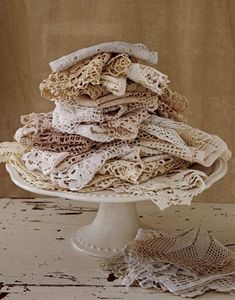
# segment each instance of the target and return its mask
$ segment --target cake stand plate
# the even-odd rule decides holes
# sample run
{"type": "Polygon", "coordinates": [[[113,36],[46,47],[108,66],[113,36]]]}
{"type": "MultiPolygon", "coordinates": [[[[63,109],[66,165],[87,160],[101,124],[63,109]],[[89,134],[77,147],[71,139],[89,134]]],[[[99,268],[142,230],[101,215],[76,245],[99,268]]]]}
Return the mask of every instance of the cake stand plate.
{"type": "MultiPolygon", "coordinates": [[[[99,257],[109,257],[120,253],[122,249],[127,243],[135,238],[138,229],[146,226],[141,223],[137,214],[135,203],[139,201],[145,201],[150,199],[144,196],[131,196],[127,194],[119,194],[109,191],[105,191],[93,193],[81,193],[61,191],[52,191],[38,188],[26,181],[17,171],[14,167],[9,164],[6,164],[6,168],[10,175],[12,181],[21,188],[31,192],[43,195],[57,197],[66,199],[99,203],[99,209],[97,214],[92,223],[81,228],[72,238],[72,245],[75,250],[81,251],[87,254],[99,257]]],[[[226,174],[227,170],[227,164],[223,160],[219,159],[209,168],[205,168],[194,165],[195,169],[200,169],[207,173],[208,177],[206,181],[206,189],[208,188],[226,174]]]]}

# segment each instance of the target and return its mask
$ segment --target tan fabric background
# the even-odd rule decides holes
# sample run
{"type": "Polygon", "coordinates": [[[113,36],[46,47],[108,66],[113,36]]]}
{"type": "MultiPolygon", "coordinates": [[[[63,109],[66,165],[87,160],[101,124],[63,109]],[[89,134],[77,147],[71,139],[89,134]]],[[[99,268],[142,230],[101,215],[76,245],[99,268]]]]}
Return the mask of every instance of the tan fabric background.
{"type": "MultiPolygon", "coordinates": [[[[191,101],[189,116],[190,124],[211,133],[219,135],[228,143],[232,151],[234,147],[235,120],[234,87],[235,60],[234,55],[234,31],[235,1],[215,0],[88,0],[0,0],[0,6],[1,58],[0,63],[1,77],[0,92],[1,106],[0,129],[0,140],[10,140],[19,124],[19,115],[33,112],[47,111],[52,108],[52,104],[40,97],[38,88],[39,82],[49,74],[48,62],[63,55],[84,47],[106,41],[115,41],[142,42],[152,50],[157,50],[160,58],[158,66],[159,70],[169,75],[173,87],[179,92],[187,96],[191,101]]],[[[227,202],[235,202],[235,159],[230,162],[228,175],[211,189],[195,199],[197,201],[227,202]]],[[[28,197],[30,194],[16,187],[10,181],[2,165],[0,171],[0,197],[28,197]]]]}

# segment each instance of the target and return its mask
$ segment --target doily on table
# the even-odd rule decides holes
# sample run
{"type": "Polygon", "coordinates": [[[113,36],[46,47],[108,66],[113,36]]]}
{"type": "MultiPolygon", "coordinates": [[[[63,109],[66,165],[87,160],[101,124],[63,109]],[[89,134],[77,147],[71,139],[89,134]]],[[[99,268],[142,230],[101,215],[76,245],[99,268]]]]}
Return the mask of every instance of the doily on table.
{"type": "Polygon", "coordinates": [[[202,294],[209,290],[213,290],[223,292],[235,293],[235,254],[225,247],[207,232],[199,228],[192,228],[180,233],[168,234],[152,230],[139,229],[136,238],[125,246],[123,250],[123,255],[108,259],[104,259],[101,263],[101,268],[107,273],[113,273],[115,276],[123,278],[123,284],[127,286],[136,284],[144,288],[154,288],[159,291],[168,291],[176,295],[184,297],[194,297],[202,294]]]}

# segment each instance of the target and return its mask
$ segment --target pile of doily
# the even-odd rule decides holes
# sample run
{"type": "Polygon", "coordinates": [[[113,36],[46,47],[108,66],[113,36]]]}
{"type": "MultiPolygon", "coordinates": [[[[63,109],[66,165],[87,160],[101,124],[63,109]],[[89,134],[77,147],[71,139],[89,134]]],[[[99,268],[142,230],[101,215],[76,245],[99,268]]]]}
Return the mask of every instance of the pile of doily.
{"type": "Polygon", "coordinates": [[[162,209],[173,204],[190,204],[191,199],[205,188],[206,173],[193,168],[195,163],[209,168],[217,159],[227,160],[231,157],[227,146],[218,136],[212,135],[191,127],[185,123],[184,113],[188,105],[187,99],[168,87],[168,77],[152,67],[157,63],[157,53],[149,51],[145,45],[116,42],[111,42],[80,50],[50,63],[52,72],[40,85],[41,96],[55,102],[55,108],[52,112],[42,113],[33,113],[21,117],[22,127],[17,130],[14,143],[1,143],[0,148],[0,161],[8,162],[30,183],[40,188],[54,190],[64,190],[74,192],[93,192],[107,190],[134,195],[146,195],[162,209]]]}
{"type": "Polygon", "coordinates": [[[195,227],[179,233],[169,234],[157,231],[145,229],[139,229],[136,238],[125,246],[122,255],[116,257],[108,258],[102,260],[100,266],[104,272],[123,279],[123,284],[127,287],[135,285],[145,288],[153,288],[157,291],[162,292],[169,292],[182,297],[194,297],[211,290],[219,292],[227,292],[235,296],[235,254],[224,246],[206,231],[195,227]]]}

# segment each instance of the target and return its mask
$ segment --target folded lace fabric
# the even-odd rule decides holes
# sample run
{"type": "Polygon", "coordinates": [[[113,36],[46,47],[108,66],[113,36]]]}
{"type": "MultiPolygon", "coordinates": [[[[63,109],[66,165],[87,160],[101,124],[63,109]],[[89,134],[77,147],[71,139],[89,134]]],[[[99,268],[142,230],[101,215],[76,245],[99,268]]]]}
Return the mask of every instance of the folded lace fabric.
{"type": "Polygon", "coordinates": [[[84,59],[62,71],[51,73],[48,78],[40,84],[41,95],[51,100],[57,99],[70,100],[76,99],[81,95],[88,95],[93,99],[106,94],[111,93],[118,96],[122,96],[125,94],[127,86],[127,78],[131,79],[134,82],[139,83],[153,92],[160,95],[169,82],[167,76],[161,73],[154,68],[137,63],[133,63],[127,54],[120,54],[112,56],[112,54],[103,52],[95,55],[95,56],[84,59]],[[102,88],[97,93],[91,92],[93,86],[101,86],[102,88]]]}
{"type": "MultiPolygon", "coordinates": [[[[88,152],[79,156],[71,156],[68,152],[58,153],[50,151],[32,149],[29,153],[26,148],[17,143],[12,143],[7,145],[8,157],[4,153],[5,161],[9,162],[27,181],[37,187],[53,190],[64,190],[71,191],[90,192],[108,189],[122,193],[129,193],[135,195],[143,195],[148,196],[162,209],[173,204],[189,204],[193,196],[197,194],[203,190],[205,173],[194,170],[190,170],[176,169],[184,166],[185,162],[164,155],[160,155],[152,162],[144,164],[139,162],[135,164],[130,161],[115,160],[115,161],[109,160],[117,155],[125,157],[125,154],[131,151],[128,145],[120,145],[114,144],[112,148],[108,145],[106,157],[104,155],[104,149],[99,152],[88,152]],[[175,170],[173,174],[167,176],[167,172],[175,170]],[[141,165],[143,169],[141,173],[138,168],[141,165]],[[9,145],[13,151],[9,153],[9,145]],[[153,176],[155,180],[147,180],[153,176]],[[143,182],[139,184],[132,183],[143,182]]],[[[1,152],[5,151],[7,147],[2,146],[1,152]]]]}
{"type": "MultiPolygon", "coordinates": [[[[95,56],[95,57],[87,59],[73,66],[66,70],[62,71],[58,73],[53,73],[49,75],[48,79],[43,81],[40,85],[41,94],[42,96],[51,100],[58,99],[72,99],[84,94],[90,94],[89,90],[91,86],[100,86],[100,78],[102,70],[105,64],[111,56],[109,53],[103,53],[95,56]]],[[[106,87],[103,92],[109,93],[106,87]]]]}
{"type": "Polygon", "coordinates": [[[35,134],[39,134],[45,131],[45,130],[49,130],[53,129],[52,126],[52,118],[53,116],[51,112],[47,113],[33,113],[26,115],[21,116],[21,123],[23,126],[18,129],[17,130],[14,137],[17,142],[21,144],[21,140],[25,137],[31,137],[35,134]]]}
{"type": "Polygon", "coordinates": [[[83,60],[93,56],[104,52],[121,54],[121,55],[125,54],[135,58],[139,60],[142,60],[147,63],[151,65],[155,65],[158,59],[157,52],[150,52],[146,46],[142,44],[134,44],[123,42],[107,42],[109,43],[104,43],[79,50],[66,56],[60,58],[54,61],[49,64],[53,72],[57,72],[66,69],[79,62],[83,60]]]}
{"type": "MultiPolygon", "coordinates": [[[[211,166],[217,158],[221,157],[227,160],[231,156],[226,144],[218,137],[208,134],[198,129],[195,129],[183,123],[174,121],[154,115],[150,116],[146,110],[135,110],[132,112],[124,114],[125,108],[119,107],[115,112],[109,111],[105,114],[91,108],[85,110],[86,114],[83,114],[84,110],[80,107],[71,109],[68,107],[64,109],[63,106],[58,106],[53,113],[41,114],[32,114],[23,118],[23,122],[24,126],[17,131],[15,137],[18,142],[22,141],[24,136],[29,137],[34,134],[41,133],[52,128],[63,133],[82,136],[90,140],[98,142],[107,142],[115,139],[126,140],[132,140],[137,137],[139,128],[140,145],[159,150],[190,162],[196,162],[207,167],[211,166]],[[76,120],[94,120],[105,121],[99,125],[95,123],[81,123],[76,120]],[[77,118],[81,115],[81,119],[77,118]]],[[[131,103],[128,110],[131,111],[131,103]]]]}
{"type": "Polygon", "coordinates": [[[136,111],[128,113],[117,119],[105,122],[100,124],[92,123],[84,124],[80,124],[76,122],[71,124],[71,122],[66,122],[66,119],[61,120],[53,119],[53,127],[57,130],[70,134],[77,134],[85,137],[97,142],[103,142],[101,143],[108,142],[114,140],[131,140],[136,138],[138,134],[138,130],[142,121],[148,118],[148,114],[146,110],[141,109],[141,110],[136,111]]]}
{"type": "Polygon", "coordinates": [[[163,89],[166,87],[169,82],[168,77],[155,69],[149,66],[144,65],[137,63],[132,63],[129,68],[127,73],[127,77],[132,80],[132,81],[140,84],[154,92],[160,95],[163,93],[163,89]]]}
{"type": "Polygon", "coordinates": [[[205,173],[194,169],[193,163],[197,163],[208,168],[218,159],[228,160],[231,155],[226,145],[219,137],[208,134],[183,123],[188,103],[187,99],[168,87],[168,77],[151,66],[157,63],[157,53],[150,52],[145,45],[115,42],[102,44],[77,51],[51,63],[52,73],[40,85],[41,95],[55,102],[55,108],[53,112],[26,115],[21,118],[22,127],[18,129],[15,135],[16,144],[0,146],[0,160],[9,161],[26,180],[32,184],[50,189],[83,192],[95,191],[108,189],[120,193],[128,193],[132,195],[146,195],[162,209],[173,204],[189,204],[193,196],[203,191],[207,177],[205,173]]]}
{"type": "Polygon", "coordinates": [[[12,156],[16,154],[17,155],[21,155],[25,152],[26,148],[22,144],[15,142],[4,142],[0,143],[0,162],[4,162],[4,163],[9,161],[12,156]]]}
{"type": "Polygon", "coordinates": [[[30,184],[31,184],[35,187],[42,189],[49,190],[58,191],[62,191],[64,190],[60,187],[51,182],[50,178],[46,175],[43,174],[43,173],[36,170],[32,171],[26,168],[24,161],[22,159],[22,154],[12,154],[8,160],[8,161],[13,168],[30,184]]]}
{"type": "Polygon", "coordinates": [[[169,172],[175,169],[186,167],[185,161],[175,158],[177,157],[170,156],[166,154],[159,154],[161,155],[156,155],[152,161],[147,161],[143,160],[139,161],[130,161],[122,159],[123,160],[115,160],[107,161],[104,165],[99,171],[98,173],[103,175],[107,174],[123,180],[134,184],[138,184],[147,180],[153,177],[159,176],[169,172]]]}
{"type": "MultiPolygon", "coordinates": [[[[84,156],[79,158],[81,160],[74,164],[74,157],[70,157],[68,153],[59,153],[35,150],[31,150],[31,152],[26,152],[22,157],[18,155],[12,155],[8,160],[11,164],[25,180],[37,187],[49,190],[53,190],[81,192],[95,192],[105,190],[109,190],[120,193],[128,193],[132,195],[141,195],[147,197],[155,203],[160,209],[164,209],[169,206],[178,204],[189,205],[194,196],[203,191],[206,177],[205,173],[191,169],[178,169],[169,174],[160,175],[164,172],[164,167],[159,171],[155,170],[157,176],[139,184],[134,184],[126,180],[135,181],[135,176],[130,176],[124,180],[120,179],[122,175],[120,171],[120,176],[106,175],[99,174],[93,175],[100,169],[100,165],[105,167],[105,163],[102,164],[102,158],[101,151],[94,156],[88,155],[84,160],[84,156]],[[68,166],[70,161],[72,163],[71,167],[68,166]]],[[[113,157],[118,153],[126,153],[128,150],[123,147],[117,151],[117,148],[113,149],[109,157],[113,157]]],[[[148,179],[148,174],[142,173],[142,179],[145,175],[148,179]]],[[[166,166],[165,172],[168,172],[169,166],[166,166]]]]}
{"type": "Polygon", "coordinates": [[[123,278],[123,285],[130,286],[136,284],[144,288],[154,288],[159,291],[166,291],[184,297],[194,297],[202,294],[210,290],[233,293],[235,292],[235,254],[225,247],[207,232],[199,228],[194,228],[186,230],[180,233],[171,234],[147,229],[139,229],[136,238],[125,246],[123,250],[123,255],[107,259],[101,260],[101,269],[107,273],[113,273],[115,276],[123,278]]]}
{"type": "Polygon", "coordinates": [[[70,134],[63,133],[58,131],[52,130],[49,129],[37,134],[37,133],[31,136],[25,136],[20,139],[21,144],[38,149],[59,152],[69,152],[70,154],[77,155],[86,152],[99,145],[99,143],[93,141],[86,138],[82,136],[70,134]]]}
{"type": "Polygon", "coordinates": [[[105,178],[105,188],[121,193],[129,193],[133,195],[144,195],[149,197],[153,201],[162,209],[173,204],[190,204],[192,197],[200,193],[204,189],[205,185],[206,174],[200,171],[186,168],[185,162],[172,157],[161,155],[158,160],[156,155],[153,161],[146,162],[142,161],[135,163],[128,161],[123,161],[118,165],[119,158],[121,159],[127,156],[131,157],[131,152],[136,153],[136,146],[132,146],[126,143],[121,143],[113,142],[98,148],[99,150],[89,151],[81,155],[71,155],[67,152],[59,153],[34,149],[25,153],[22,157],[25,163],[26,168],[30,171],[38,171],[49,176],[50,180],[57,186],[67,190],[84,192],[82,189],[88,190],[87,186],[88,184],[91,190],[102,190],[103,181],[99,179],[99,187],[92,186],[92,180],[97,178],[97,174],[106,175],[111,175],[111,178],[105,178]],[[111,164],[114,158],[116,163],[111,164]],[[144,168],[140,171],[139,165],[144,168]]]}
{"type": "Polygon", "coordinates": [[[149,199],[153,201],[161,210],[163,210],[172,205],[190,205],[193,198],[195,196],[202,192],[205,188],[205,182],[207,175],[203,172],[197,170],[189,169],[179,169],[165,174],[161,176],[157,176],[139,184],[133,185],[125,182],[116,181],[108,188],[118,193],[126,192],[132,195],[144,196],[149,199]]]}
{"type": "Polygon", "coordinates": [[[181,122],[176,122],[166,118],[163,118],[153,115],[147,121],[142,123],[140,127],[140,132],[143,132],[143,135],[149,135],[158,138],[151,141],[151,137],[149,138],[150,142],[147,144],[164,152],[178,157],[190,162],[195,162],[207,167],[211,166],[216,159],[220,157],[227,160],[231,157],[231,153],[228,149],[224,141],[217,136],[208,134],[198,129],[190,127],[190,126],[181,122]],[[157,141],[161,140],[160,143],[157,141]]]}

